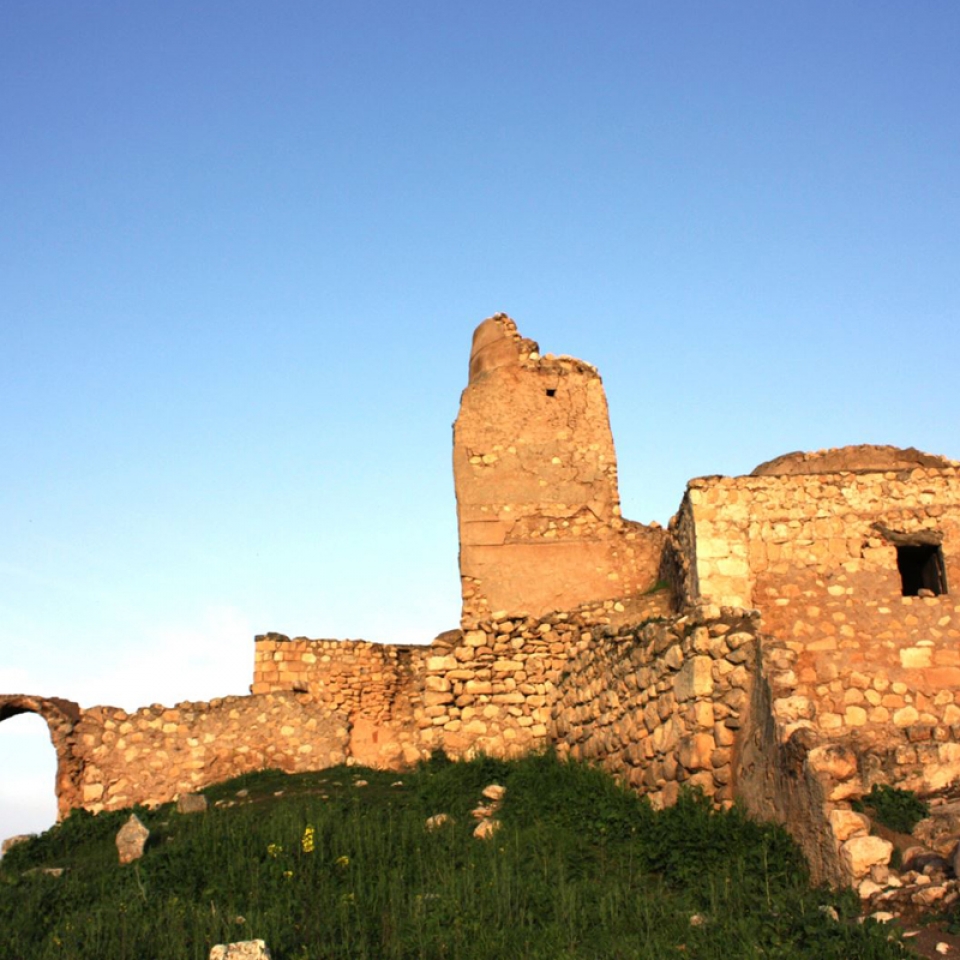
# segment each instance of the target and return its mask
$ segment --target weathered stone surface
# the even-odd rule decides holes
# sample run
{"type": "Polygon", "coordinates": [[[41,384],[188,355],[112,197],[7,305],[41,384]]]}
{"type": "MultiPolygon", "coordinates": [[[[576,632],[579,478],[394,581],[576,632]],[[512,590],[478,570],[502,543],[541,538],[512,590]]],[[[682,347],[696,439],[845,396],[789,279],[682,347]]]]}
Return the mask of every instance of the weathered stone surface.
{"type": "Polygon", "coordinates": [[[119,863],[124,864],[129,863],[142,857],[150,832],[134,813],[129,818],[119,831],[116,837],[116,844],[118,849],[119,863]]]}
{"type": "Polygon", "coordinates": [[[864,836],[869,833],[870,821],[868,817],[852,810],[842,809],[836,809],[830,812],[829,818],[834,837],[838,842],[842,843],[855,836],[864,836]]]}
{"type": "Polygon", "coordinates": [[[662,530],[621,520],[614,449],[603,386],[597,371],[587,363],[567,357],[540,356],[538,345],[521,337],[512,319],[499,314],[481,323],[474,335],[469,377],[454,430],[454,472],[458,511],[464,616],[488,617],[490,610],[540,615],[551,610],[570,610],[585,602],[625,596],[649,587],[656,579],[663,538],[662,530]]]}
{"type": "Polygon", "coordinates": [[[202,794],[181,794],[178,798],[176,808],[179,813],[184,814],[188,814],[201,813],[206,811],[208,807],[208,802],[206,797],[202,794]]]}
{"type": "Polygon", "coordinates": [[[857,879],[865,877],[870,873],[871,867],[878,865],[885,865],[889,862],[893,847],[892,843],[875,836],[853,836],[842,844],[840,850],[841,859],[850,877],[857,879]]]}
{"type": "Polygon", "coordinates": [[[501,826],[501,821],[494,819],[483,819],[473,831],[473,836],[478,839],[485,840],[492,838],[501,826]]]}
{"type": "Polygon", "coordinates": [[[951,462],[945,458],[924,453],[914,448],[898,448],[893,446],[864,444],[808,453],[798,452],[786,454],[761,464],[752,471],[751,476],[792,476],[806,474],[830,474],[851,471],[878,472],[926,467],[941,468],[951,466],[951,462]]]}

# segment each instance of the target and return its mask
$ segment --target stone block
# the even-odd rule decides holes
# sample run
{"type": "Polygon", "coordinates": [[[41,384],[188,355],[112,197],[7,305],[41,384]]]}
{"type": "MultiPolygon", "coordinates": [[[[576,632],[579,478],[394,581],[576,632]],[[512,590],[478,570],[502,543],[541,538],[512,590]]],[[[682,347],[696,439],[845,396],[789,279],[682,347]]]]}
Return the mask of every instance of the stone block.
{"type": "Polygon", "coordinates": [[[706,655],[699,655],[693,657],[685,662],[677,674],[674,689],[677,700],[682,702],[699,697],[710,696],[713,692],[714,687],[712,658],[706,655]]]}
{"type": "Polygon", "coordinates": [[[838,843],[843,843],[853,837],[858,836],[865,836],[869,834],[870,824],[869,818],[864,815],[848,809],[835,809],[830,812],[829,819],[834,836],[838,843]]]}
{"type": "Polygon", "coordinates": [[[854,880],[859,880],[867,876],[875,865],[888,865],[893,849],[893,844],[878,837],[869,836],[854,836],[842,843],[840,850],[841,861],[848,875],[854,880]]]}

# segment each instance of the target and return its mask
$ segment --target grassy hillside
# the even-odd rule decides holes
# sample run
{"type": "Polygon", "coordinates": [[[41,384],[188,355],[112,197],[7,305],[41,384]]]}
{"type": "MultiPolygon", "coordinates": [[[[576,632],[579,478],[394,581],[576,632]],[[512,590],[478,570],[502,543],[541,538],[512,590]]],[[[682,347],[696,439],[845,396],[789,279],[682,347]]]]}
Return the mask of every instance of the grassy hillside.
{"type": "Polygon", "coordinates": [[[856,912],[856,901],[809,887],[800,854],[782,830],[755,824],[739,813],[716,814],[697,796],[684,796],[676,807],[659,813],[598,771],[545,755],[508,763],[483,758],[460,764],[439,758],[403,775],[346,767],[296,777],[265,771],[205,790],[212,807],[204,814],[180,815],[171,807],[135,811],[152,832],[144,858],[131,865],[118,866],[114,836],[130,812],[93,816],[79,812],[31,843],[16,847],[0,862],[0,956],[5,960],[205,960],[213,943],[262,937],[276,960],[332,960],[336,958],[545,958],[801,958],[879,960],[904,955],[885,928],[845,921],[856,912]],[[491,840],[474,840],[472,811],[491,782],[506,786],[498,831],[491,840]],[[453,821],[434,831],[425,830],[425,818],[443,812],[453,821]],[[60,877],[42,870],[65,867],[60,877]]]}

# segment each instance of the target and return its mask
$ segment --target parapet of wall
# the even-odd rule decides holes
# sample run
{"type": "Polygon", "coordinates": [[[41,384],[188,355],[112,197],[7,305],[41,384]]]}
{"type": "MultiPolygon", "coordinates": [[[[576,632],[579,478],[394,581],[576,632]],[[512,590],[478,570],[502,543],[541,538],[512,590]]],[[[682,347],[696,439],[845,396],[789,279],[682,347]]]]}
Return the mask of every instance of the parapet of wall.
{"type": "Polygon", "coordinates": [[[454,472],[458,512],[464,619],[485,620],[501,612],[509,616],[540,616],[552,610],[572,610],[585,602],[626,596],[648,589],[656,580],[665,533],[656,524],[648,527],[621,518],[615,453],[602,381],[595,368],[571,357],[542,356],[536,343],[521,336],[511,318],[499,314],[480,325],[474,335],[469,378],[454,428],[454,472]]]}
{"type": "Polygon", "coordinates": [[[754,681],[758,638],[757,617],[738,610],[696,607],[683,616],[597,633],[570,663],[552,710],[550,739],[563,754],[603,764],[627,783],[646,794],[657,805],[672,805],[681,787],[696,787],[719,803],[730,804],[735,796],[735,748],[754,681]]]}

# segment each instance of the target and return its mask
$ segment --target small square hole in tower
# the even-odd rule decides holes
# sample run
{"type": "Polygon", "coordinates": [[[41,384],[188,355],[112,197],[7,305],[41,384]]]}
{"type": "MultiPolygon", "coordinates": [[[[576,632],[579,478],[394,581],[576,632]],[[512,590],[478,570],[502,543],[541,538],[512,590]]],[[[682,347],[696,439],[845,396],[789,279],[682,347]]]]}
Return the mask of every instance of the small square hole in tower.
{"type": "Polygon", "coordinates": [[[897,563],[902,585],[902,596],[918,596],[922,590],[933,595],[939,595],[947,593],[944,563],[941,549],[938,545],[919,544],[897,546],[897,563]]]}
{"type": "Polygon", "coordinates": [[[556,389],[554,388],[547,388],[546,391],[546,396],[549,397],[555,397],[556,393],[556,389]]]}

